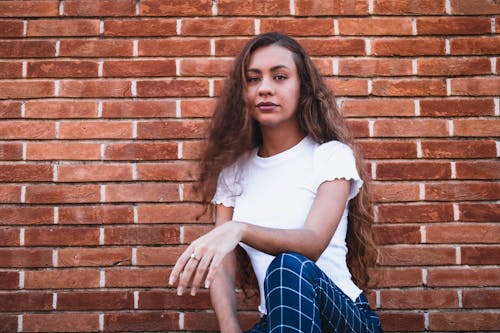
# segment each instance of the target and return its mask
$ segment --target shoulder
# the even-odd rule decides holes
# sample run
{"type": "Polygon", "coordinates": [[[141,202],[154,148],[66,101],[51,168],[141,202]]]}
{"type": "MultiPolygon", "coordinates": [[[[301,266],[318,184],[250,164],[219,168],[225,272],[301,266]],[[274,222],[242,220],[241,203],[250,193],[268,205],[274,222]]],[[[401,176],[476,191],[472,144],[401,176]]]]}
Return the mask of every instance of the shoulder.
{"type": "Polygon", "coordinates": [[[333,140],[317,145],[314,152],[314,156],[315,160],[321,161],[326,159],[327,160],[334,158],[338,159],[349,158],[349,159],[354,158],[354,154],[352,149],[346,144],[339,141],[333,140]]]}

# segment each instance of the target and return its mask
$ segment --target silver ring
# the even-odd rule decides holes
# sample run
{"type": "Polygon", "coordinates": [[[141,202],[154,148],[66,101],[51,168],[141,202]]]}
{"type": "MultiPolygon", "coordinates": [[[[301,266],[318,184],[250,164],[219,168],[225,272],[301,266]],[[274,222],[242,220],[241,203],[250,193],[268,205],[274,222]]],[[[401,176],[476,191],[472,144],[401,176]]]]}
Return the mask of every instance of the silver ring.
{"type": "Polygon", "coordinates": [[[190,255],[190,259],[193,259],[197,261],[200,261],[200,259],[196,257],[195,253],[194,252],[190,255]]]}

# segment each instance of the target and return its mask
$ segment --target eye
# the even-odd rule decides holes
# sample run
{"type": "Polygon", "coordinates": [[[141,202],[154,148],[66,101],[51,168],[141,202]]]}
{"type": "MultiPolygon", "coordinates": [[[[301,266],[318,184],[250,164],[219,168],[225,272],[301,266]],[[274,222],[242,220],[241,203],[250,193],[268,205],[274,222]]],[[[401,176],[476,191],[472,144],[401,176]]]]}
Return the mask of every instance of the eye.
{"type": "Polygon", "coordinates": [[[248,83],[252,83],[259,82],[260,80],[260,78],[258,77],[248,77],[247,80],[248,83]]]}
{"type": "Polygon", "coordinates": [[[287,76],[283,74],[276,74],[274,78],[279,81],[286,80],[287,78],[287,76]]]}

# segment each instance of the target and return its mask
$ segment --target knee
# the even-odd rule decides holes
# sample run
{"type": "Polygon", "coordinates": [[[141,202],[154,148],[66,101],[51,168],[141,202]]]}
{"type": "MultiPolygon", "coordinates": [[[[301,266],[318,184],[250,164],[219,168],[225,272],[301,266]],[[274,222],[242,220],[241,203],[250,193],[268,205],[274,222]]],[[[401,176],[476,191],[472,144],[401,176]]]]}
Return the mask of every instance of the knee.
{"type": "Polygon", "coordinates": [[[297,253],[290,252],[286,252],[280,254],[276,256],[270,264],[267,270],[266,277],[276,272],[281,271],[285,271],[299,275],[301,275],[302,270],[304,265],[308,263],[314,263],[304,256],[297,253]]]}

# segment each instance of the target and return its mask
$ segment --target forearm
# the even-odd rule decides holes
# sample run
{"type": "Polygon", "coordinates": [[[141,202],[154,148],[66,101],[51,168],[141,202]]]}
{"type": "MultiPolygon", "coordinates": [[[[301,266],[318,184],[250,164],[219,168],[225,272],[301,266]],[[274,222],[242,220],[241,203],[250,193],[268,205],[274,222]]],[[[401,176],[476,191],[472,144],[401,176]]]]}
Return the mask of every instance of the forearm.
{"type": "Polygon", "coordinates": [[[221,332],[241,332],[241,331],[237,317],[237,308],[235,292],[235,271],[236,261],[234,252],[227,255],[219,269],[210,287],[210,294],[213,307],[215,311],[221,332]]]}

